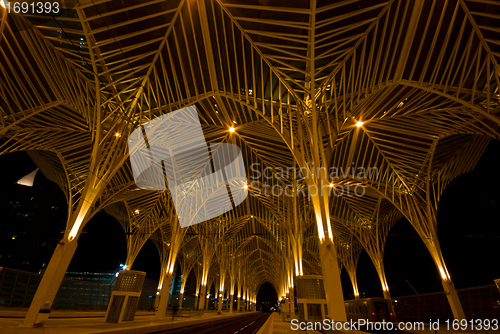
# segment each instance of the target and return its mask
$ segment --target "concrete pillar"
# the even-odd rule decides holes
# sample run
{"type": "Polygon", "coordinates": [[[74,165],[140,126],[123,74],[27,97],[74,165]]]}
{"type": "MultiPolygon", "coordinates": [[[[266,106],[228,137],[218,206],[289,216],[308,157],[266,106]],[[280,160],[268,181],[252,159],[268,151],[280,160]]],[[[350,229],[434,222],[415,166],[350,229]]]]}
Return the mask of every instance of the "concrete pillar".
{"type": "Polygon", "coordinates": [[[217,310],[220,312],[222,311],[224,295],[224,290],[219,290],[218,301],[218,306],[217,310]]]}
{"type": "Polygon", "coordinates": [[[295,305],[294,292],[294,288],[292,287],[290,287],[290,308],[291,306],[290,310],[292,317],[293,318],[295,314],[295,305]]]}
{"type": "Polygon", "coordinates": [[[239,286],[238,285],[237,302],[237,312],[241,312],[241,294],[240,296],[241,290],[239,286]]]}
{"type": "Polygon", "coordinates": [[[161,319],[165,317],[167,306],[168,308],[168,303],[173,276],[173,272],[165,276],[159,296],[160,300],[159,301],[159,305],[155,315],[156,320],[157,319],[161,319]]]}
{"type": "Polygon", "coordinates": [[[155,297],[154,305],[155,311],[158,308],[159,304],[159,292],[161,291],[157,290],[157,293],[155,297]]]}
{"type": "Polygon", "coordinates": [[[246,310],[247,312],[250,311],[250,307],[249,302],[250,299],[248,287],[246,290],[246,300],[245,298],[246,304],[245,303],[246,307],[246,310]]]}
{"type": "Polygon", "coordinates": [[[23,323],[24,326],[33,326],[37,323],[42,323],[48,319],[51,306],[58,291],[68,267],[77,247],[77,240],[75,239],[71,242],[66,239],[63,239],[58,243],[47,268],[38,287],[35,295],[31,303],[23,323]]]}
{"type": "Polygon", "coordinates": [[[233,313],[234,296],[234,293],[231,293],[230,296],[230,301],[228,303],[229,313],[233,313]]]}
{"type": "Polygon", "coordinates": [[[219,292],[220,285],[220,281],[219,276],[216,276],[215,283],[215,287],[214,285],[215,291],[215,293],[214,310],[218,310],[218,305],[220,301],[219,292]]]}
{"type": "Polygon", "coordinates": [[[198,310],[203,310],[205,309],[206,297],[207,291],[206,293],[207,288],[206,285],[202,285],[200,291],[199,297],[199,301],[198,310]]]}
{"type": "Polygon", "coordinates": [[[288,298],[288,293],[285,293],[285,295],[283,299],[282,307],[282,311],[285,315],[285,320],[289,312],[289,308],[288,301],[287,296],[288,298]]]}
{"type": "Polygon", "coordinates": [[[341,281],[335,246],[329,238],[326,238],[319,246],[319,250],[324,284],[329,314],[330,318],[336,321],[347,321],[342,289],[341,281]]]}
{"type": "Polygon", "coordinates": [[[288,299],[287,300],[287,306],[288,310],[287,310],[290,315],[292,314],[292,304],[291,302],[293,297],[291,296],[290,289],[287,295],[288,299]]]}
{"type": "Polygon", "coordinates": [[[179,304],[178,302],[179,307],[182,307],[184,294],[183,292],[181,294],[180,292],[179,300],[179,304]]]}
{"type": "MultiPolygon", "coordinates": [[[[463,309],[454,285],[448,272],[441,250],[437,237],[425,239],[422,238],[430,254],[433,259],[440,274],[442,282],[442,284],[452,311],[453,315],[455,319],[466,319],[463,309]]],[[[435,219],[432,216],[431,219],[435,219]]]]}
{"type": "Polygon", "coordinates": [[[466,319],[466,317],[459,299],[457,292],[451,279],[447,280],[443,279],[442,282],[443,287],[445,292],[453,314],[456,320],[457,319],[466,319]]]}
{"type": "Polygon", "coordinates": [[[242,289],[241,300],[241,312],[244,312],[245,310],[245,291],[246,290],[242,289]]]}

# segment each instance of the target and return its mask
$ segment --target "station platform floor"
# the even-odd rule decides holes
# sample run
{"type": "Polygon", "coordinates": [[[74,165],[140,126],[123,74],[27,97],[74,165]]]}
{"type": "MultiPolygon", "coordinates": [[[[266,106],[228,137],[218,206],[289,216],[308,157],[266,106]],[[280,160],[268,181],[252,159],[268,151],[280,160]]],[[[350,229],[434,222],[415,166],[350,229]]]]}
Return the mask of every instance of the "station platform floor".
{"type": "Polygon", "coordinates": [[[273,312],[269,318],[259,330],[256,334],[276,334],[301,333],[305,333],[305,331],[293,331],[291,325],[290,327],[290,322],[286,322],[282,320],[281,316],[277,313],[273,312]]]}
{"type": "MultiPolygon", "coordinates": [[[[278,334],[301,333],[305,333],[307,331],[293,330],[290,321],[286,322],[282,320],[282,316],[277,312],[273,312],[269,318],[263,326],[259,330],[256,334],[278,334]]],[[[307,333],[311,334],[320,333],[314,331],[309,330],[307,333]]]]}
{"type": "Polygon", "coordinates": [[[215,311],[205,311],[202,316],[186,318],[181,317],[177,317],[173,321],[171,317],[167,317],[161,320],[155,320],[153,312],[143,311],[137,311],[134,322],[126,322],[118,324],[104,322],[105,312],[92,312],[64,310],[51,312],[51,315],[45,324],[39,327],[23,327],[22,325],[27,309],[14,309],[0,308],[0,334],[7,334],[81,334],[100,333],[123,334],[143,334],[179,328],[192,325],[205,323],[226,318],[228,319],[252,312],[238,313],[231,314],[226,311],[219,314],[215,311]]]}

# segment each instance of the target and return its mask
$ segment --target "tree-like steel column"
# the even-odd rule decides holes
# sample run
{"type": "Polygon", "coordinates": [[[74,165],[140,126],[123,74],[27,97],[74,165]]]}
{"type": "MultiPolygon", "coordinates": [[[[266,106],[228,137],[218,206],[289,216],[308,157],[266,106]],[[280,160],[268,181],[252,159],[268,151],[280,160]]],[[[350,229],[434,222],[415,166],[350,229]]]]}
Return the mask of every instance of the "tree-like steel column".
{"type": "Polygon", "coordinates": [[[314,100],[312,100],[313,119],[311,125],[313,129],[313,138],[317,138],[314,142],[312,149],[312,162],[308,164],[302,154],[302,168],[307,171],[305,176],[314,210],[319,237],[319,252],[325,290],[329,314],[332,319],[336,321],[347,321],[339,270],[337,253],[333,241],[333,237],[330,220],[329,207],[329,193],[330,183],[327,179],[327,168],[321,163],[325,161],[324,151],[320,160],[320,149],[318,142],[321,138],[317,123],[314,116],[317,114],[314,100]]]}
{"type": "Polygon", "coordinates": [[[196,279],[195,298],[194,309],[199,310],[199,302],[201,298],[201,293],[200,291],[202,279],[202,263],[198,262],[200,258],[199,256],[194,267],[195,271],[196,279]]]}
{"type": "Polygon", "coordinates": [[[32,326],[37,323],[45,321],[48,318],[51,306],[68,267],[77,247],[76,239],[71,242],[64,239],[58,243],[47,268],[37,290],[24,321],[24,326],[32,326]]]}
{"type": "Polygon", "coordinates": [[[225,292],[225,286],[226,274],[228,269],[229,263],[229,246],[221,243],[218,249],[219,250],[217,258],[219,265],[219,281],[217,285],[218,292],[217,294],[218,306],[217,310],[220,312],[222,311],[224,294],[225,292]]]}
{"type": "Polygon", "coordinates": [[[209,271],[212,260],[219,242],[218,236],[220,231],[219,230],[220,227],[215,225],[214,223],[209,223],[207,222],[203,224],[198,224],[194,226],[196,231],[198,232],[198,236],[200,244],[202,256],[202,271],[201,290],[199,304],[199,309],[204,310],[208,302],[206,295],[210,293],[210,291],[207,291],[207,284],[209,271]]]}
{"type": "Polygon", "coordinates": [[[220,274],[217,274],[215,280],[215,286],[214,284],[215,291],[214,295],[215,299],[214,309],[220,310],[219,309],[219,305],[221,305],[220,300],[221,302],[221,292],[220,294],[221,288],[220,290],[221,281],[220,274]]]}
{"type": "Polygon", "coordinates": [[[168,256],[163,256],[164,264],[161,275],[165,275],[163,279],[162,286],[160,287],[159,302],[158,308],[155,315],[155,319],[160,319],[165,317],[169,299],[173,276],[174,269],[179,250],[182,244],[187,228],[181,228],[176,215],[171,224],[172,233],[170,236],[170,245],[167,245],[168,249],[168,256]]]}
{"type": "Polygon", "coordinates": [[[180,308],[183,303],[185,287],[189,276],[193,267],[197,264],[198,258],[197,254],[193,251],[184,248],[181,250],[182,256],[179,260],[182,276],[182,280],[180,289],[179,306],[180,308]]]}
{"type": "MultiPolygon", "coordinates": [[[[329,316],[336,321],[347,321],[344,303],[337,256],[330,222],[329,199],[328,160],[323,143],[319,113],[316,102],[316,47],[315,43],[316,37],[316,9],[317,3],[313,0],[310,4],[311,13],[309,15],[309,45],[307,49],[306,82],[303,103],[298,106],[300,112],[297,116],[299,145],[295,149],[295,155],[298,159],[298,163],[302,171],[306,171],[304,175],[307,183],[309,194],[314,210],[319,239],[319,252],[329,316]],[[309,144],[305,146],[306,138],[309,144]],[[303,133],[304,128],[307,132],[303,133]]],[[[337,133],[330,133],[330,137],[336,138],[337,133]]]]}
{"type": "Polygon", "coordinates": [[[242,292],[241,285],[241,280],[238,281],[237,290],[237,312],[241,312],[241,296],[242,292]]]}
{"type": "MultiPolygon", "coordinates": [[[[72,172],[62,159],[61,161],[65,170],[68,190],[67,197],[69,210],[65,233],[63,239],[58,243],[43,277],[39,285],[23,323],[24,326],[33,326],[44,321],[48,318],[52,304],[77,247],[77,241],[85,225],[89,220],[99,209],[96,205],[106,187],[126,160],[128,156],[125,142],[115,137],[105,136],[105,130],[102,123],[106,112],[101,105],[101,84],[97,74],[98,73],[94,51],[90,51],[91,62],[94,70],[94,97],[87,96],[85,103],[88,110],[88,118],[94,120],[88,125],[88,131],[92,133],[93,140],[90,147],[90,160],[84,181],[78,180],[78,187],[74,186],[72,172]],[[103,156],[109,157],[105,162],[102,158],[103,156]]],[[[117,125],[116,129],[120,132],[129,128],[130,124],[124,122],[117,125]]],[[[88,43],[93,43],[93,39],[89,39],[88,26],[82,24],[83,30],[88,43]]],[[[21,34],[28,34],[27,29],[21,34]]],[[[60,159],[64,158],[59,154],[60,159]]],[[[2,23],[7,21],[2,19],[2,23]]]]}
{"type": "Polygon", "coordinates": [[[363,248],[356,237],[352,233],[347,241],[336,240],[337,252],[341,261],[349,276],[353,289],[354,298],[359,300],[359,291],[357,282],[357,278],[356,274],[359,257],[363,248]]]}
{"type": "Polygon", "coordinates": [[[235,258],[234,254],[231,254],[230,263],[229,273],[230,277],[230,283],[228,307],[228,312],[231,313],[233,312],[234,296],[234,292],[236,280],[235,274],[236,270],[235,265],[235,258]]]}

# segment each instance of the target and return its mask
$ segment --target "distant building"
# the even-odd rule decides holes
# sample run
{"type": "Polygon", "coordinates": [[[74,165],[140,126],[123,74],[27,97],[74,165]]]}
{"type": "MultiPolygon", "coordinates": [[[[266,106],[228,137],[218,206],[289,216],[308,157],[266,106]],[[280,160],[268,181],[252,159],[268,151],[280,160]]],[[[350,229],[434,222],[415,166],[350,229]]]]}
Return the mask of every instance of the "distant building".
{"type": "Polygon", "coordinates": [[[63,236],[67,219],[67,206],[65,197],[61,189],[55,184],[46,179],[42,173],[38,172],[33,187],[13,183],[3,184],[0,199],[0,210],[1,214],[0,225],[0,266],[37,273],[43,273],[48,264],[56,246],[63,236]]]}
{"type": "Polygon", "coordinates": [[[116,277],[116,272],[105,272],[101,273],[95,272],[66,272],[65,278],[69,279],[86,281],[103,284],[108,284],[106,285],[112,284],[116,277]]]}

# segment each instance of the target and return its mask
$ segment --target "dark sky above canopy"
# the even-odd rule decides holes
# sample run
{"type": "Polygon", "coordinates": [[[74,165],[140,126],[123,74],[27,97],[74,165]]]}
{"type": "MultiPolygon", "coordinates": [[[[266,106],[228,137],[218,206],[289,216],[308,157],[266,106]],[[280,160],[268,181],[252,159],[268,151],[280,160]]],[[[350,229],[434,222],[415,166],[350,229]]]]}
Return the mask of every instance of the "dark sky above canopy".
{"type": "MultiPolygon", "coordinates": [[[[495,259],[500,245],[500,177],[499,172],[500,142],[492,141],[474,170],[455,179],[444,192],[438,211],[438,233],[445,260],[452,278],[457,288],[493,284],[493,280],[500,277],[500,270],[495,259]]],[[[409,295],[415,293],[412,287],[419,293],[442,291],[441,281],[430,256],[416,232],[406,219],[401,219],[390,231],[385,250],[385,265],[388,282],[393,296],[409,295]]],[[[126,258],[126,248],[125,235],[119,223],[112,217],[101,211],[90,220],[79,240],[79,246],[69,268],[70,271],[110,272],[117,271],[126,258]]],[[[7,202],[14,196],[23,196],[24,186],[11,186],[19,179],[37,168],[25,153],[15,153],[0,157],[1,188],[0,201],[7,202]],[[8,188],[15,191],[4,191],[8,188]]],[[[382,291],[374,268],[367,254],[362,252],[357,273],[360,292],[368,296],[382,296],[382,291]]],[[[146,271],[149,278],[159,278],[159,257],[153,243],[149,240],[139,254],[133,269],[146,271]]],[[[352,289],[347,275],[343,269],[342,278],[345,298],[351,298],[352,289]]],[[[35,179],[35,185],[39,182],[47,182],[40,172],[35,179]]],[[[0,223],[0,229],[9,222],[2,219],[0,223]]]]}

